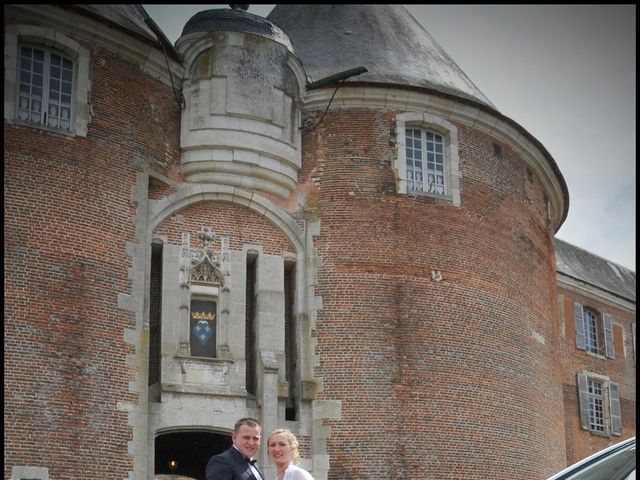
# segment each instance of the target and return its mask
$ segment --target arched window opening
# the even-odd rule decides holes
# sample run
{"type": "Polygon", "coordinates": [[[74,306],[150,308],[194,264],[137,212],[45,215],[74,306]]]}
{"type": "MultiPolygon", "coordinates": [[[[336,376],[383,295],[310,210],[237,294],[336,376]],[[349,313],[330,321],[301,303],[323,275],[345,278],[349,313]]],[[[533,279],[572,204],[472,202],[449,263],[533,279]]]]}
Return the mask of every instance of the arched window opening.
{"type": "Polygon", "coordinates": [[[616,358],[614,341],[613,326],[613,319],[610,313],[605,312],[601,314],[591,307],[584,306],[578,302],[573,301],[573,310],[576,347],[592,354],[614,359],[616,358]]]}
{"type": "Polygon", "coordinates": [[[597,313],[590,309],[585,308],[583,317],[585,336],[585,349],[593,353],[599,354],[601,349],[600,345],[602,344],[601,337],[602,339],[601,327],[600,329],[601,322],[599,322],[597,313]]]}

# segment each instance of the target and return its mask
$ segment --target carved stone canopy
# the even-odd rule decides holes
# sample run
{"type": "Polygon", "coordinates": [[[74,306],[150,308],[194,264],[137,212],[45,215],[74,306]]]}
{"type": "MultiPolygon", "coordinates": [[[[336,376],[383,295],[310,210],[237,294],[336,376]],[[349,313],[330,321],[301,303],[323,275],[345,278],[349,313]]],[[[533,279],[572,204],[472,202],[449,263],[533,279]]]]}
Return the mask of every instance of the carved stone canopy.
{"type": "Polygon", "coordinates": [[[201,240],[203,246],[200,248],[192,248],[190,245],[190,234],[183,234],[182,249],[181,282],[186,286],[192,284],[211,286],[220,286],[224,285],[225,269],[224,265],[228,259],[228,239],[225,237],[220,237],[221,241],[221,248],[218,252],[212,248],[211,243],[215,240],[216,236],[210,227],[202,226],[197,237],[201,240]]]}
{"type": "Polygon", "coordinates": [[[224,282],[224,276],[220,268],[219,253],[206,250],[202,252],[192,252],[192,265],[190,272],[189,280],[191,284],[210,285],[222,285],[224,282]]]}

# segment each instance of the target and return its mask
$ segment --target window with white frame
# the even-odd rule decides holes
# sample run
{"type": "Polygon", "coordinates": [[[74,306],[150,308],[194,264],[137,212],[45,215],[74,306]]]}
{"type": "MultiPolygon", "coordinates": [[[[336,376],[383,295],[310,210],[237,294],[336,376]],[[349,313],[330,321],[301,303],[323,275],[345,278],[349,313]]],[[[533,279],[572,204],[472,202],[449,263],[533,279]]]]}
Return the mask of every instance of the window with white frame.
{"type": "Polygon", "coordinates": [[[574,302],[573,306],[576,348],[581,349],[593,354],[605,356],[614,360],[615,356],[613,330],[613,323],[611,315],[607,313],[599,314],[595,309],[584,306],[578,302],[574,302]]]}
{"type": "Polygon", "coordinates": [[[89,97],[89,51],[67,35],[51,28],[17,24],[5,26],[5,100],[4,119],[10,123],[26,124],[52,130],[71,135],[86,136],[90,118],[89,97]]]}
{"type": "Polygon", "coordinates": [[[460,179],[458,149],[457,132],[455,125],[440,117],[428,113],[408,112],[397,115],[395,125],[397,154],[394,164],[397,192],[401,194],[430,195],[449,201],[455,205],[460,207],[460,179]]]}
{"type": "Polygon", "coordinates": [[[609,436],[614,435],[621,435],[621,416],[619,387],[618,383],[610,381],[607,377],[591,373],[579,373],[577,376],[581,427],[597,435],[609,436]]]}
{"type": "Polygon", "coordinates": [[[409,127],[405,129],[406,153],[407,185],[408,190],[444,195],[448,193],[445,182],[444,142],[442,135],[430,130],[409,127]]]}
{"type": "Polygon", "coordinates": [[[55,51],[28,45],[21,45],[19,50],[17,116],[19,120],[28,121],[66,130],[70,130],[72,114],[72,94],[74,71],[74,62],[69,58],[55,51]]]}

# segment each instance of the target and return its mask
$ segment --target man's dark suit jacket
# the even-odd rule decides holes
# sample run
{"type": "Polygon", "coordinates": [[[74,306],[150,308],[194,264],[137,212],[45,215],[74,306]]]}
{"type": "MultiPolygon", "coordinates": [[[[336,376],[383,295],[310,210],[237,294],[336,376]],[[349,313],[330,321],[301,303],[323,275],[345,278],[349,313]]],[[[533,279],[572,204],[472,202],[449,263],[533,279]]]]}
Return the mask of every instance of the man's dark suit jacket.
{"type": "MultiPolygon", "coordinates": [[[[254,480],[254,476],[246,459],[236,448],[232,446],[223,453],[213,456],[209,461],[206,468],[206,480],[254,480]]],[[[254,466],[264,478],[263,472],[255,464],[254,466]]]]}

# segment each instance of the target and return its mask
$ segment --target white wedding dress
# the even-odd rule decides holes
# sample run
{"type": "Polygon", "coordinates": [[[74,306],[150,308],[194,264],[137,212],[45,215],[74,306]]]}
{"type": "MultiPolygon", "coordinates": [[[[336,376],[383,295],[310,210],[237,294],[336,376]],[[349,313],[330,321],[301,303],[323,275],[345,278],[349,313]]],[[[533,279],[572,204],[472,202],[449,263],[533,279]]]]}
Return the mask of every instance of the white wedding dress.
{"type": "Polygon", "coordinates": [[[290,464],[285,471],[284,480],[314,480],[314,478],[305,470],[295,465],[290,464]]]}

